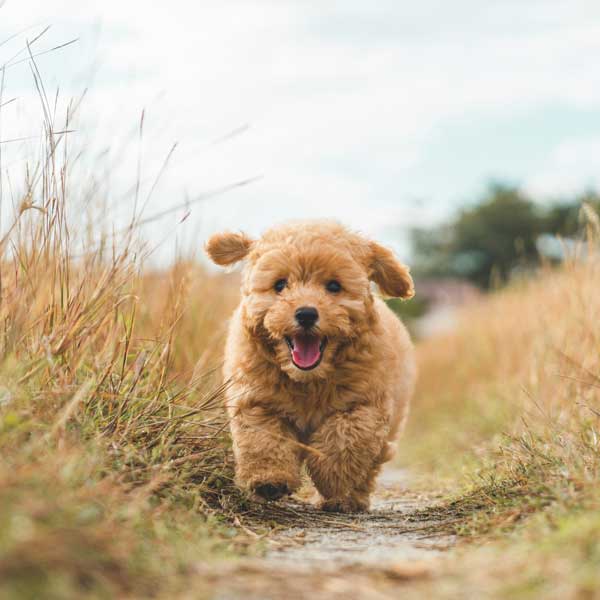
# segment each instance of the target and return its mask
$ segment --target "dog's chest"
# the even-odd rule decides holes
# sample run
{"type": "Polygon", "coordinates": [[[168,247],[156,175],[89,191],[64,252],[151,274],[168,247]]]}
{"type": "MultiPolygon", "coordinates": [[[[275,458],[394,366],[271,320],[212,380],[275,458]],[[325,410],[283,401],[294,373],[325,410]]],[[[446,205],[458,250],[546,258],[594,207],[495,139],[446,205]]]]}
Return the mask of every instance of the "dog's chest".
{"type": "Polygon", "coordinates": [[[305,390],[297,391],[288,395],[285,404],[285,417],[294,427],[302,437],[309,436],[313,432],[320,427],[323,422],[332,414],[340,410],[343,410],[344,404],[341,398],[336,395],[334,391],[321,389],[319,390],[305,390]]]}

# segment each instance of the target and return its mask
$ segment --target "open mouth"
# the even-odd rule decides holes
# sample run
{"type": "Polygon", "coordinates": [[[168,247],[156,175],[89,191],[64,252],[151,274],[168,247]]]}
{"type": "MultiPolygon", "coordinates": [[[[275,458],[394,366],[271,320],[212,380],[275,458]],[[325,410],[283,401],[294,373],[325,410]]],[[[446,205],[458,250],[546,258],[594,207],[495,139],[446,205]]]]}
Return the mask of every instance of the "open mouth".
{"type": "Polygon", "coordinates": [[[301,333],[285,338],[290,350],[292,361],[296,367],[302,370],[310,370],[316,368],[321,361],[325,347],[327,343],[327,338],[312,334],[305,334],[301,333]]]}

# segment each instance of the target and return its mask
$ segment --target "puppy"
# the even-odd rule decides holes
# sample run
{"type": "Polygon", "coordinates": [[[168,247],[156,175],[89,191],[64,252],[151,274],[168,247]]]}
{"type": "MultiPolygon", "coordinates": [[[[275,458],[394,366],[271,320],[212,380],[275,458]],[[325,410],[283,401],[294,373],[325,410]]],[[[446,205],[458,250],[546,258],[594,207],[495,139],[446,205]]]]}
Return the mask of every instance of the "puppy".
{"type": "Polygon", "coordinates": [[[406,417],[416,373],[413,349],[407,330],[381,299],[373,295],[371,281],[386,295],[408,299],[415,294],[409,269],[398,261],[390,250],[335,223],[309,222],[274,228],[255,241],[241,233],[223,233],[212,236],[205,247],[209,256],[217,265],[229,265],[245,260],[242,278],[242,299],[230,322],[224,362],[224,378],[229,381],[226,400],[231,426],[238,485],[269,501],[294,492],[300,484],[303,463],[318,492],[317,505],[324,510],[345,512],[366,511],[380,466],[393,456],[394,440],[406,417]]]}

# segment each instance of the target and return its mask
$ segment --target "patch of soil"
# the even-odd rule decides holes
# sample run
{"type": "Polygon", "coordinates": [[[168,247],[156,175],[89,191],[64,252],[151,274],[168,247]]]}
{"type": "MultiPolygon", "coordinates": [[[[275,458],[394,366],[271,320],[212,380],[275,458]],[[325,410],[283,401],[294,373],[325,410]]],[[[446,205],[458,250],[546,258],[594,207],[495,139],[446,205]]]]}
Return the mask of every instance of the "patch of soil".
{"type": "Polygon", "coordinates": [[[436,500],[409,491],[407,473],[397,469],[388,469],[381,475],[370,513],[348,515],[322,512],[297,499],[265,504],[241,521],[251,531],[258,526],[269,526],[272,532],[265,538],[269,548],[262,559],[242,562],[216,569],[207,567],[203,574],[213,585],[214,599],[272,600],[306,598],[397,598],[398,586],[430,577],[435,569],[437,561],[454,542],[453,537],[445,533],[443,521],[423,520],[422,513],[436,500]]]}

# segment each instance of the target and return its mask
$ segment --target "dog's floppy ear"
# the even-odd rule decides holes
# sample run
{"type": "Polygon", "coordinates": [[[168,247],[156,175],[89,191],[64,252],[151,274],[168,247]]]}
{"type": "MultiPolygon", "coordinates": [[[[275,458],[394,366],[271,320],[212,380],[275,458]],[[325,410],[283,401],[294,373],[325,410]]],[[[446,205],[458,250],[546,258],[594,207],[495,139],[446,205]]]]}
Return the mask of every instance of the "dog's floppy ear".
{"type": "Polygon", "coordinates": [[[369,266],[370,270],[369,278],[376,283],[382,292],[388,296],[408,299],[414,297],[414,284],[408,267],[399,262],[394,255],[392,251],[374,242],[369,242],[370,258],[369,266]]]}
{"type": "Polygon", "coordinates": [[[248,253],[253,245],[254,241],[242,233],[224,232],[215,234],[206,242],[205,250],[213,262],[219,265],[224,266],[233,264],[243,259],[248,253]]]}

